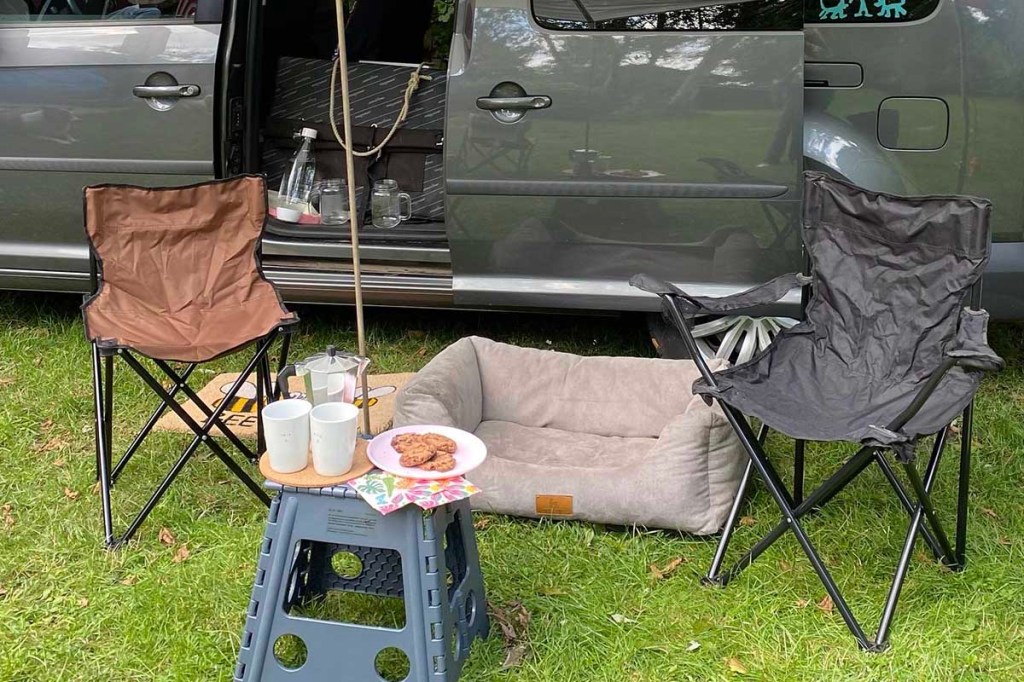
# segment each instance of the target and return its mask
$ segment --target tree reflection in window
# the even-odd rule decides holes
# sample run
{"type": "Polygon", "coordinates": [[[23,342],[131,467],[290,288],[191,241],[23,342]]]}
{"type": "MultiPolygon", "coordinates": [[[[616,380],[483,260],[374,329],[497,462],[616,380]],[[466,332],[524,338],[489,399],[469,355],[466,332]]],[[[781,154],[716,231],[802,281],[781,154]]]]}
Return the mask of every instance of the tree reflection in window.
{"type": "Polygon", "coordinates": [[[539,25],[552,30],[625,32],[648,31],[696,31],[801,30],[804,7],[802,0],[751,0],[745,3],[714,5],[653,13],[590,22],[563,18],[536,16],[539,25]]]}

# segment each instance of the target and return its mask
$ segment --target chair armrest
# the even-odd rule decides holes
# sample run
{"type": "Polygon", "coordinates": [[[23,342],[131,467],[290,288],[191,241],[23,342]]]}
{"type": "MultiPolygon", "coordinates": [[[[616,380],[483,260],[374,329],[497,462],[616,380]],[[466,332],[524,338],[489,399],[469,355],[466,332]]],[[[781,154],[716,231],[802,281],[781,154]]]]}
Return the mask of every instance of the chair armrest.
{"type": "Polygon", "coordinates": [[[394,427],[429,424],[455,427],[470,432],[476,432],[482,417],[482,389],[479,367],[475,349],[469,338],[464,338],[451,345],[436,356],[401,389],[395,403],[394,427]]]}
{"type": "Polygon", "coordinates": [[[1005,367],[1005,361],[988,345],[987,334],[989,315],[985,310],[976,310],[964,307],[961,312],[959,328],[957,334],[955,349],[947,351],[946,355],[955,361],[957,365],[970,370],[991,372],[1000,371],[1005,367]]]}
{"type": "Polygon", "coordinates": [[[812,278],[798,273],[789,273],[775,278],[763,284],[733,295],[722,297],[709,297],[691,296],[672,284],[651,276],[643,274],[635,275],[630,281],[631,286],[657,295],[675,297],[683,311],[688,314],[720,314],[753,308],[757,306],[778,302],[794,289],[811,284],[812,278]]]}
{"type": "Polygon", "coordinates": [[[965,308],[961,310],[960,323],[956,340],[956,348],[946,352],[944,360],[919,390],[913,401],[886,429],[892,432],[897,432],[917,414],[936,389],[944,376],[955,367],[976,371],[1000,371],[1006,363],[987,345],[987,327],[989,315],[986,311],[965,308]]]}

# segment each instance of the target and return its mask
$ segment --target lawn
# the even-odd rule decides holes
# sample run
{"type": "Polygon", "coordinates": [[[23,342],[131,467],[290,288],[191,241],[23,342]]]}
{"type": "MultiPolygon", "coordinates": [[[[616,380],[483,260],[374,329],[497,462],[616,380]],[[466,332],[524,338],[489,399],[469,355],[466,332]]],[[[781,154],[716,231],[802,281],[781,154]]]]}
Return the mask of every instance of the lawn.
{"type": "MultiPolygon", "coordinates": [[[[895,622],[891,650],[878,656],[859,652],[837,613],[818,607],[825,593],[792,538],[785,538],[725,590],[701,587],[698,579],[713,555],[714,543],[670,533],[480,516],[478,535],[489,600],[501,609],[519,601],[530,615],[527,657],[514,669],[501,671],[504,654],[501,633],[476,646],[462,679],[471,682],[671,682],[679,680],[1018,680],[1024,677],[1024,496],[1024,326],[1002,323],[993,327],[993,345],[1010,361],[1007,372],[987,380],[979,396],[968,571],[951,575],[917,550],[895,622]],[[657,581],[649,566],[678,568],[657,581]]],[[[113,554],[101,548],[100,500],[94,492],[89,357],[74,297],[4,294],[0,304],[0,382],[6,398],[0,406],[0,440],[5,448],[0,485],[0,680],[226,680],[231,678],[266,512],[212,457],[194,461],[129,546],[113,554]]],[[[416,370],[448,343],[470,332],[528,345],[593,354],[651,354],[641,319],[373,310],[368,313],[371,353],[380,372],[416,370]]],[[[808,526],[863,623],[873,630],[905,529],[905,515],[892,501],[881,476],[871,470],[808,526]]],[[[184,441],[182,436],[158,433],[115,490],[115,509],[123,527],[130,506],[140,504],[184,441]]],[[[329,343],[353,346],[351,310],[302,307],[304,322],[296,353],[306,355],[329,343]]],[[[151,403],[140,386],[123,375],[115,407],[119,420],[115,438],[121,448],[151,403]]],[[[734,547],[745,547],[778,520],[766,492],[758,487],[748,503],[734,547]]],[[[846,450],[810,448],[809,480],[817,481],[839,462],[846,450]]],[[[936,489],[939,506],[951,510],[956,457],[948,455],[936,489]]],[[[781,468],[788,467],[787,442],[778,437],[769,442],[781,468]]]]}

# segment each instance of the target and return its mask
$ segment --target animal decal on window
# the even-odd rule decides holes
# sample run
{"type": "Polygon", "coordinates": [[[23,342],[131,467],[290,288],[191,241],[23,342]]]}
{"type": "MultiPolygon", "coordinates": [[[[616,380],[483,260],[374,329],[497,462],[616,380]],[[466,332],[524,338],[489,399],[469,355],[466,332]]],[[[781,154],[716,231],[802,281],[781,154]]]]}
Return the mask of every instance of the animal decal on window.
{"type": "MultiPolygon", "coordinates": [[[[853,15],[854,19],[868,19],[872,18],[887,19],[899,19],[907,16],[906,0],[875,0],[873,5],[878,11],[872,15],[870,0],[856,0],[858,4],[858,11],[853,15]]],[[[820,10],[819,19],[823,21],[842,21],[848,19],[848,10],[855,0],[838,0],[832,5],[826,5],[826,0],[819,0],[820,10]]]]}
{"type": "Polygon", "coordinates": [[[826,6],[825,0],[818,0],[821,8],[820,19],[836,21],[846,19],[847,15],[847,10],[849,6],[849,0],[838,0],[837,4],[830,6],[826,6]]]}
{"type": "Polygon", "coordinates": [[[898,18],[906,16],[907,12],[905,6],[907,0],[877,0],[874,5],[879,9],[878,16],[884,18],[898,18]]]}

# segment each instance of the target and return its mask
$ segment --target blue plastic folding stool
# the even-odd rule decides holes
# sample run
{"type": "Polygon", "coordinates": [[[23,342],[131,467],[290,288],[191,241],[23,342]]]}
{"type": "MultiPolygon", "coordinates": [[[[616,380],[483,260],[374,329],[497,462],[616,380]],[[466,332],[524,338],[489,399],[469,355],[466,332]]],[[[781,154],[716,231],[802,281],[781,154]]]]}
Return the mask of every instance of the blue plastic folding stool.
{"type": "Polygon", "coordinates": [[[467,499],[425,512],[413,504],[383,517],[346,486],[317,489],[297,488],[268,483],[266,487],[279,492],[271,505],[234,679],[246,682],[298,681],[376,682],[383,679],[376,669],[377,656],[385,649],[398,648],[407,655],[409,672],[402,682],[456,682],[475,638],[488,636],[489,624],[470,507],[467,499]],[[331,590],[404,598],[405,626],[400,630],[318,620],[298,615],[300,606],[327,595],[331,590]],[[274,656],[275,641],[286,635],[297,636],[305,646],[306,660],[299,668],[287,668],[274,656]],[[357,556],[361,565],[356,575],[344,577],[333,570],[331,558],[338,553],[357,556]]]}

